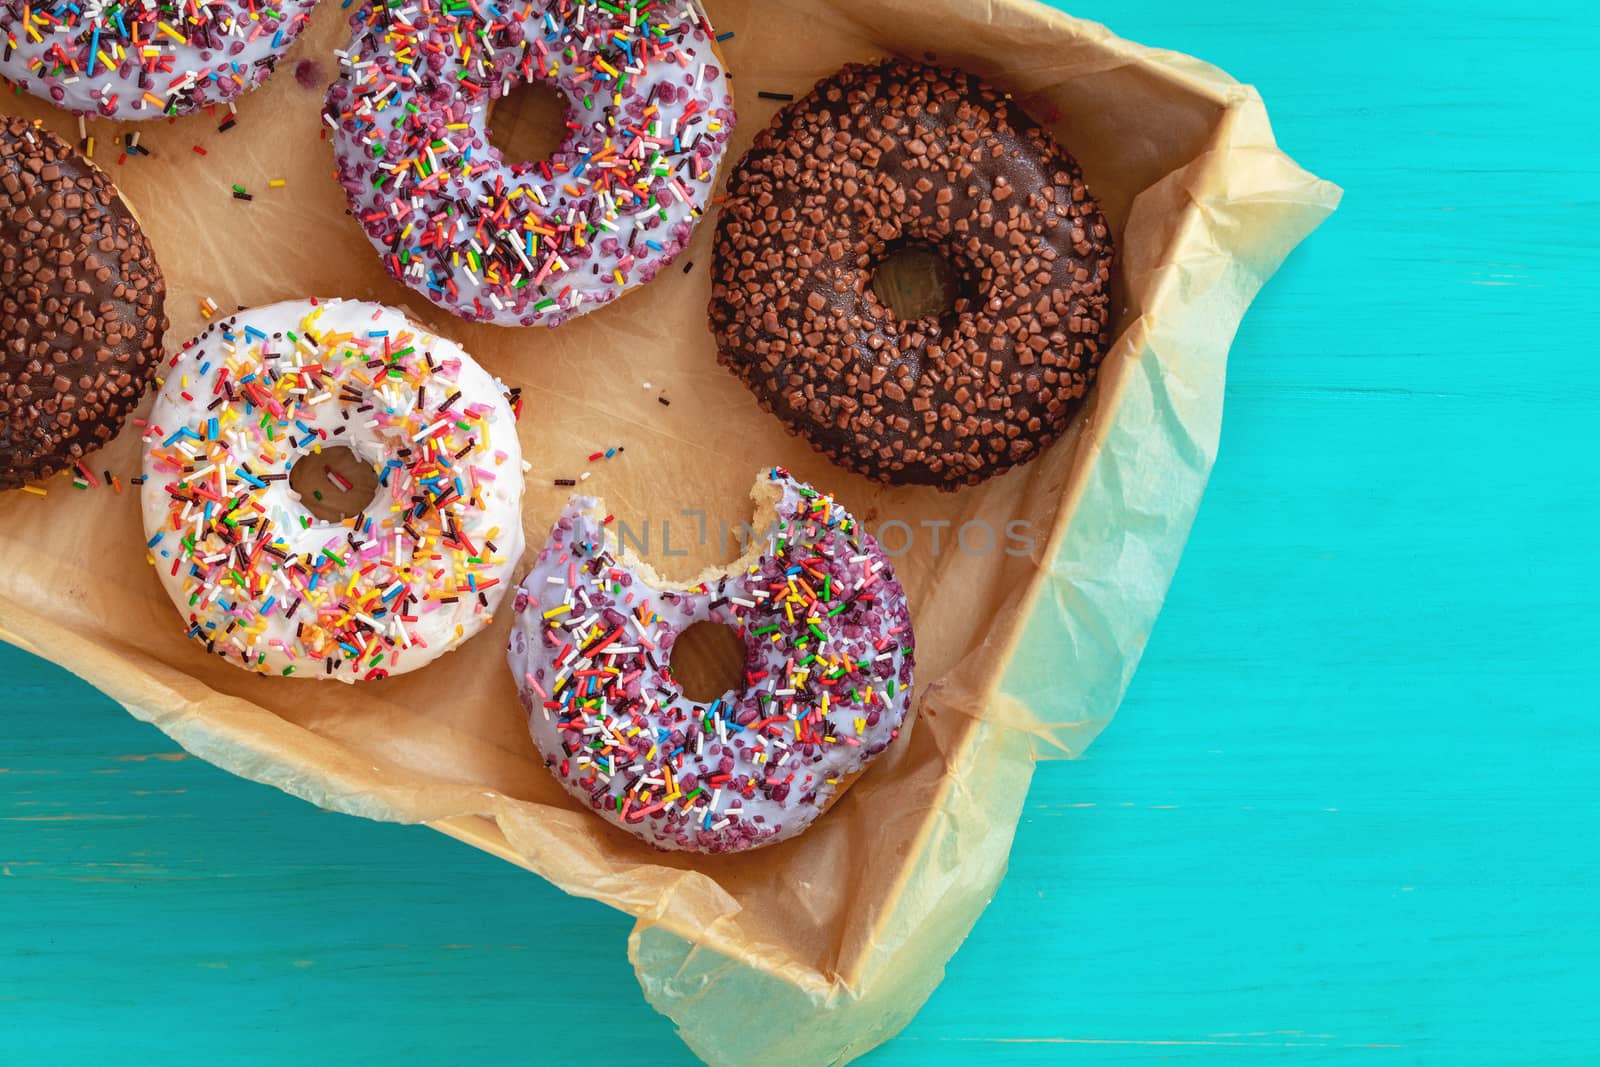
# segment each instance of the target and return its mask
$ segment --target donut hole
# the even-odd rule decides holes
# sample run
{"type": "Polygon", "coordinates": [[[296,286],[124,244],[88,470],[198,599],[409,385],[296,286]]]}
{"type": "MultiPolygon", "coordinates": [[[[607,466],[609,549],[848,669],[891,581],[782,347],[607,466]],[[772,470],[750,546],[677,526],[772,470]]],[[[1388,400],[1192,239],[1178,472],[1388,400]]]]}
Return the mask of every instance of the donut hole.
{"type": "Polygon", "coordinates": [[[874,267],[871,282],[873,293],[901,322],[911,322],[932,317],[946,323],[953,315],[961,289],[961,274],[955,265],[935,246],[919,241],[902,241],[891,245],[874,267]]]}
{"type": "Polygon", "coordinates": [[[514,168],[527,167],[552,158],[567,138],[568,101],[559,89],[542,81],[520,83],[491,103],[487,118],[487,133],[490,144],[499,152],[504,162],[514,168]]]}
{"type": "Polygon", "coordinates": [[[377,493],[379,471],[345,446],[331,446],[314,453],[306,453],[296,461],[290,472],[289,485],[299,495],[301,503],[315,518],[327,522],[337,522],[359,515],[371,505],[377,493]]]}
{"type": "Polygon", "coordinates": [[[688,699],[698,703],[706,703],[744,687],[745,642],[731,625],[702,620],[691,625],[678,634],[670,651],[669,668],[688,699]]]}

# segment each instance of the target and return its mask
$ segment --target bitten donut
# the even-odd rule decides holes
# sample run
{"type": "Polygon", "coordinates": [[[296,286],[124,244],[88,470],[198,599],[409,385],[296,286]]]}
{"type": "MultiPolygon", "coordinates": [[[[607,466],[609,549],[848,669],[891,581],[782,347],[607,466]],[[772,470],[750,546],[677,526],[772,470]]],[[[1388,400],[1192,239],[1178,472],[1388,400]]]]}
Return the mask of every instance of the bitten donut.
{"type": "Polygon", "coordinates": [[[208,105],[232,101],[264,80],[307,23],[316,0],[277,0],[273,4],[216,0],[205,3],[130,3],[70,0],[0,0],[0,73],[40,99],[75,112],[123,120],[156,119],[190,113],[208,105]]]}
{"type": "Polygon", "coordinates": [[[158,364],[165,325],[165,284],[144,234],[107,177],[53,133],[20,119],[0,116],[0,489],[12,489],[71,465],[110,440],[143,395],[158,364]]]}
{"type": "Polygon", "coordinates": [[[753,848],[793,837],[812,823],[863,768],[898,736],[912,699],[913,634],[905,596],[886,554],[839,504],[775,468],[756,483],[756,536],[750,552],[730,569],[685,586],[662,581],[642,562],[624,556],[590,498],[572,500],[518,591],[508,657],[538,750],[567,790],[612,823],[662,849],[721,853],[753,848]],[[734,626],[745,645],[744,684],[708,703],[686,699],[670,668],[674,641],[687,627],[702,620],[734,626]]]}
{"type": "Polygon", "coordinates": [[[338,173],[355,214],[392,275],[458,317],[505,325],[557,325],[648,281],[685,246],[708,198],[734,121],[730,86],[694,0],[670,0],[642,5],[604,0],[534,0],[511,6],[424,1],[403,7],[369,2],[352,20],[355,35],[326,101],[325,120],[332,128],[338,173]],[[489,105],[520,84],[537,81],[555,87],[566,99],[568,136],[548,162],[508,162],[488,139],[489,105]]]}
{"type": "Polygon", "coordinates": [[[414,325],[399,311],[366,302],[294,301],[249,310],[209,327],[175,354],[147,425],[142,503],[150,557],[195,640],[230,663],[261,673],[355,681],[414,671],[489,624],[523,548],[520,515],[523,473],[514,417],[503,388],[455,344],[414,325]],[[332,445],[346,447],[377,470],[378,494],[364,512],[340,522],[313,517],[289,483],[293,465],[332,445]]]}
{"type": "Polygon", "coordinates": [[[969,74],[898,60],[846,67],[781,112],[732,172],[715,235],[710,318],[722,361],[752,389],[761,404],[841,466],[882,482],[955,489],[1030,460],[1063,432],[1108,345],[1112,243],[1107,226],[1073,159],[1007,97],[969,74]],[[929,248],[952,265],[960,281],[952,312],[902,322],[872,291],[875,266],[906,246],[929,248]]]}

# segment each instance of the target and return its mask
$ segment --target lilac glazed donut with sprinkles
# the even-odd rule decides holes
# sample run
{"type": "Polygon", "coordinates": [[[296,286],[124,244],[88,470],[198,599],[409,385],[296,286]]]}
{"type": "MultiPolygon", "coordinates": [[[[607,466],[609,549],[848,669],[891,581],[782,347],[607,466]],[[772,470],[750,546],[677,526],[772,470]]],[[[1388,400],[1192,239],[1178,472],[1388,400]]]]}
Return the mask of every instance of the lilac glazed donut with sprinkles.
{"type": "Polygon", "coordinates": [[[757,505],[752,548],[740,562],[688,585],[663,582],[642,561],[624,557],[592,498],[573,499],[517,592],[508,657],[536,746],[566,790],[610,822],[661,849],[719,853],[751,849],[787,839],[806,829],[870,762],[899,736],[910,706],[914,660],[913,633],[906,598],[885,552],[839,504],[773,467],[751,491],[757,505]],[[669,665],[675,640],[688,626],[706,621],[732,626],[745,645],[743,683],[708,703],[686,698],[669,665]]]}
{"type": "Polygon", "coordinates": [[[521,506],[524,473],[513,411],[503,387],[454,343],[416,326],[397,310],[365,302],[304,300],[256,308],[211,325],[173,356],[146,428],[141,501],[149,555],[194,640],[234,665],[260,673],[354,681],[413,671],[475,634],[490,622],[522,551],[521,506]],[[295,462],[334,445],[346,447],[377,472],[377,496],[360,514],[328,522],[311,514],[289,481],[295,462]]]}
{"type": "Polygon", "coordinates": [[[168,118],[235,99],[265,80],[308,22],[316,0],[277,0],[270,2],[175,0],[159,3],[141,0],[0,0],[0,74],[34,95],[70,111],[120,120],[168,118]]]}
{"type": "Polygon", "coordinates": [[[324,120],[332,129],[337,174],[356,217],[392,275],[455,316],[502,325],[558,325],[649,281],[686,246],[712,191],[734,122],[730,84],[696,0],[513,0],[496,4],[433,0],[391,5],[370,1],[352,18],[353,38],[325,101],[324,120]],[[565,98],[567,135],[549,161],[506,161],[488,137],[489,105],[523,83],[549,84],[565,98]]]}

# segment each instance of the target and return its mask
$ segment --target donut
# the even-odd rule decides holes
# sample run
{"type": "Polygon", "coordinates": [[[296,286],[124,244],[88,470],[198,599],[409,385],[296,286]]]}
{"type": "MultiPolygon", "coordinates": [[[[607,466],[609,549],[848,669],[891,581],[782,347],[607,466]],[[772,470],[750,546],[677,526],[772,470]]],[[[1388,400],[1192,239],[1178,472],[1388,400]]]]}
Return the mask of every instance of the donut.
{"type": "Polygon", "coordinates": [[[324,117],[332,132],[338,175],[356,216],[391,274],[442,308],[465,319],[507,325],[558,325],[648,281],[686,245],[708,197],[734,121],[729,83],[695,0],[669,0],[645,6],[601,0],[531,0],[517,5],[461,4],[429,0],[398,8],[370,2],[352,18],[354,36],[326,100],[324,117]],[[529,81],[551,85],[566,99],[568,135],[549,161],[507,162],[489,139],[486,123],[491,102],[529,81]]]}
{"type": "Polygon", "coordinates": [[[147,425],[141,500],[150,558],[194,639],[229,663],[260,673],[356,682],[418,669],[489,625],[521,553],[522,462],[513,413],[503,387],[455,344],[412,323],[399,311],[366,302],[298,300],[252,309],[211,325],[173,356],[147,425]],[[336,522],[312,516],[289,481],[294,464],[331,446],[343,446],[375,468],[377,495],[361,514],[336,522]]]}
{"type": "Polygon", "coordinates": [[[144,233],[105,174],[54,134],[22,119],[0,116],[0,490],[17,488],[69,466],[112,439],[144,393],[159,362],[166,325],[164,281],[144,233]]]}
{"type": "Polygon", "coordinates": [[[273,4],[221,0],[205,3],[108,3],[96,0],[0,0],[0,74],[34,95],[68,111],[120,120],[158,119],[187,114],[209,105],[230,102],[266,79],[307,22],[316,0],[277,0],[273,4]]]}
{"type": "Polygon", "coordinates": [[[751,849],[790,838],[807,828],[869,763],[898,737],[910,706],[914,657],[912,628],[905,595],[887,555],[840,504],[774,467],[755,483],[756,523],[749,552],[737,564],[687,585],[666,582],[624,551],[593,498],[572,499],[517,592],[508,657],[535,744],[566,790],[614,825],[661,849],[717,853],[751,849]],[[690,625],[706,621],[734,626],[744,644],[744,684],[706,703],[688,699],[672,674],[674,640],[690,625]]]}
{"type": "Polygon", "coordinates": [[[1006,96],[970,74],[900,60],[848,66],[781,111],[733,170],[715,230],[710,318],[722,362],[753,391],[760,404],[838,465],[880,482],[955,488],[980,482],[1036,456],[1064,431],[1109,343],[1112,239],[1072,157],[1006,96]],[[926,249],[946,260],[960,280],[951,312],[902,321],[873,291],[873,269],[905,247],[926,249]]]}

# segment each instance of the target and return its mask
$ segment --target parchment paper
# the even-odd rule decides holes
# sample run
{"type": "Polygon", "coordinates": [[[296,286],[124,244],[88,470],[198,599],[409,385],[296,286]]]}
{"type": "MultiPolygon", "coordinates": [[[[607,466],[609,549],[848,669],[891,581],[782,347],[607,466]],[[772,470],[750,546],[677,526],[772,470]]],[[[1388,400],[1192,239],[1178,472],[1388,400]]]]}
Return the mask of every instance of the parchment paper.
{"type": "MultiPolygon", "coordinates": [[[[870,526],[903,521],[913,535],[896,568],[910,595],[917,635],[917,725],[805,836],[746,856],[703,858],[657,853],[574,806],[538,762],[502,658],[510,610],[486,633],[422,672],[356,688],[254,676],[209,658],[187,639],[145,556],[136,493],[49,481],[48,496],[0,495],[0,636],[75,671],[205,760],[328,808],[376,819],[424,822],[638,918],[628,949],[647,997],[712,1064],[844,1062],[885,1040],[913,1017],[998,884],[1036,758],[1078,754],[1114,713],[1163,598],[1212,463],[1218,436],[1227,346],[1250,299],[1290,250],[1335,207],[1339,193],[1280,154],[1255,91],[1188,57],[1145,49],[1024,0],[706,0],[734,78],[740,119],[730,163],[780,106],[757,91],[800,93],[844,62],[895,53],[967,66],[1009,88],[1075,152],[1116,231],[1121,255],[1119,339],[1073,432],[1035,463],[957,494],[879,487],[836,469],[784,432],[716,362],[705,318],[711,225],[701,226],[684,260],[646,288],[556,331],[471,326],[446,316],[389,279],[344,205],[317,114],[348,12],[325,3],[275,78],[239,105],[236,128],[218,133],[223,114],[138,126],[150,154],[118,162],[117,125],[90,121],[96,154],[145,224],[169,283],[170,349],[203,327],[203,297],[222,310],[309,295],[360,297],[395,305],[462,344],[527,399],[520,433],[530,463],[525,525],[534,552],[570,491],[551,482],[583,473],[620,521],[653,531],[653,565],[676,578],[739,554],[714,531],[749,518],[748,490],[758,468],[776,462],[835,494],[870,526]],[[968,554],[952,546],[954,530],[977,520],[998,532],[995,550],[968,554]],[[1032,551],[1007,555],[1009,522],[1025,523],[1032,551]],[[661,522],[671,523],[674,554],[661,548],[661,522]],[[935,553],[929,523],[950,522],[935,553]],[[698,520],[704,510],[711,536],[697,544],[698,520]],[[621,445],[609,461],[585,457],[621,445]]],[[[131,428],[91,463],[126,480],[139,471],[138,431],[131,428]]],[[[76,141],[76,119],[13,94],[0,108],[36,117],[76,141]]]]}

